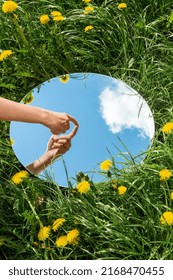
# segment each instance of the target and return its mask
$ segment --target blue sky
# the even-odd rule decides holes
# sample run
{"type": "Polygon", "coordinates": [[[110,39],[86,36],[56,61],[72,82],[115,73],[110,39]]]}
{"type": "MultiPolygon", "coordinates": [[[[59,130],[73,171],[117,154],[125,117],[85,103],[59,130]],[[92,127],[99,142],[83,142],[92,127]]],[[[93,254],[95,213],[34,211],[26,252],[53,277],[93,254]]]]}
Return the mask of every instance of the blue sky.
{"type": "MultiPolygon", "coordinates": [[[[98,74],[87,74],[77,73],[70,75],[70,79],[68,83],[61,83],[58,77],[52,79],[48,82],[43,83],[40,88],[35,88],[33,92],[34,98],[33,102],[29,106],[36,106],[59,112],[64,112],[75,117],[80,125],[78,132],[72,140],[72,147],[63,157],[66,162],[69,178],[75,177],[76,172],[82,171],[85,173],[89,172],[89,176],[96,182],[102,181],[104,176],[91,172],[93,170],[99,170],[99,163],[106,159],[110,158],[107,148],[115,158],[115,162],[120,160],[116,155],[118,152],[114,146],[118,146],[123,153],[124,149],[117,137],[118,135],[134,157],[141,152],[146,150],[154,133],[154,122],[147,104],[136,92],[120,81],[110,77],[98,74]],[[139,107],[142,107],[139,117],[139,107]]],[[[13,149],[20,162],[25,166],[38,158],[45,152],[46,146],[51,134],[47,128],[38,124],[32,124],[17,122],[11,122],[10,129],[10,137],[14,139],[13,149]]],[[[46,169],[59,185],[66,186],[67,182],[63,163],[60,157],[51,167],[46,169]]],[[[72,122],[70,130],[73,128],[72,122]]]]}

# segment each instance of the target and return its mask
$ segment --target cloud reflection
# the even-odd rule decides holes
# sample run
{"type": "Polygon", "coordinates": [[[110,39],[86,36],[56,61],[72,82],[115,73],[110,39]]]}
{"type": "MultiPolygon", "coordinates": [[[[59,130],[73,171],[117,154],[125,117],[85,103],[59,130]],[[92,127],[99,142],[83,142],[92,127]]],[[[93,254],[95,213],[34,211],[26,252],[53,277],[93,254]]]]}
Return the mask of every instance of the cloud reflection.
{"type": "Polygon", "coordinates": [[[116,81],[116,83],[113,82],[110,86],[106,86],[101,92],[99,96],[100,107],[100,111],[101,115],[105,122],[108,126],[110,131],[115,134],[120,132],[125,129],[131,129],[135,128],[139,130],[139,136],[144,138],[148,137],[152,139],[154,135],[154,122],[151,111],[149,107],[145,101],[136,91],[129,87],[127,87],[124,83],[120,81],[116,81]]]}

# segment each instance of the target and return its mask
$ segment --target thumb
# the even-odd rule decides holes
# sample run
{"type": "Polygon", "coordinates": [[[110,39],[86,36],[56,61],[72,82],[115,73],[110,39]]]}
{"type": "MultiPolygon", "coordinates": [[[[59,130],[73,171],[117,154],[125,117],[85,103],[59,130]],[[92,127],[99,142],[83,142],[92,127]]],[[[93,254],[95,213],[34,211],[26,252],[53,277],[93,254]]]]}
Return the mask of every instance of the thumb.
{"type": "Polygon", "coordinates": [[[75,126],[71,132],[67,135],[67,138],[71,140],[76,134],[78,130],[79,126],[75,126]]]}

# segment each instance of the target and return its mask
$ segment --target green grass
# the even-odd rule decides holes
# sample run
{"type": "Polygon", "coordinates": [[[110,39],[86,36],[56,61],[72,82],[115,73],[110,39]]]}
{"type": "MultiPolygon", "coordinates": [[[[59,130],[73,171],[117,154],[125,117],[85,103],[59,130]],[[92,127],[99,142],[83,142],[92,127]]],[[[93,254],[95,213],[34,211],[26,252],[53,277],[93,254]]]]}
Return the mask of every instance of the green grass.
{"type": "Polygon", "coordinates": [[[13,51],[12,57],[0,62],[0,84],[1,96],[19,102],[25,94],[39,84],[53,77],[67,73],[84,72],[92,72],[104,74],[123,80],[139,92],[148,103],[153,113],[156,125],[156,134],[151,148],[147,154],[146,160],[140,165],[134,165],[133,161],[129,161],[130,173],[125,170],[117,171],[116,164],[111,170],[111,178],[106,173],[102,183],[92,185],[90,191],[83,195],[68,189],[61,189],[56,185],[42,181],[31,175],[19,185],[12,184],[11,177],[16,173],[23,169],[13,152],[9,140],[9,123],[1,121],[0,126],[0,259],[33,259],[37,260],[52,259],[173,259],[173,241],[172,226],[161,224],[159,219],[164,211],[173,211],[173,202],[170,198],[170,194],[173,189],[173,177],[166,181],[161,182],[159,176],[159,170],[166,168],[173,172],[173,156],[172,135],[163,135],[160,128],[167,122],[173,121],[173,95],[172,91],[173,79],[173,24],[170,19],[173,8],[172,0],[126,1],[127,9],[121,11],[117,7],[120,1],[93,1],[89,3],[95,7],[94,11],[87,15],[82,14],[86,3],[77,0],[65,1],[17,1],[20,8],[16,12],[20,28],[20,32],[11,16],[0,11],[0,49],[13,51]],[[59,217],[63,217],[67,220],[57,233],[51,232],[50,237],[44,242],[38,241],[37,235],[40,228],[40,221],[45,226],[52,225],[53,221],[59,217]],[[77,245],[69,245],[64,248],[57,248],[55,241],[58,236],[66,234],[73,228],[77,228],[81,234],[77,245]],[[67,18],[58,24],[52,21],[43,26],[39,21],[40,14],[49,14],[54,10],[60,11],[67,18]],[[127,186],[127,192],[121,196],[112,187],[112,178],[116,178],[119,185],[127,186]],[[88,32],[83,32],[86,25],[94,25],[93,29],[88,32]],[[44,198],[42,205],[37,204],[39,196],[44,198]]]}

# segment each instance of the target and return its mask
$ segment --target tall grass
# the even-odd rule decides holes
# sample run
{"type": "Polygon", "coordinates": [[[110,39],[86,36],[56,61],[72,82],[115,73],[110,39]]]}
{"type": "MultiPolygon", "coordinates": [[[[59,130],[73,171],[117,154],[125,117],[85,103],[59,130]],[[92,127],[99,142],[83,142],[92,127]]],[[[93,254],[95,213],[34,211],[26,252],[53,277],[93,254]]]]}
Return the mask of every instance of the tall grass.
{"type": "MultiPolygon", "coordinates": [[[[103,182],[95,184],[91,182],[90,190],[84,195],[70,189],[61,189],[55,184],[43,181],[31,175],[19,185],[12,184],[11,177],[23,168],[17,160],[11,148],[9,134],[9,123],[5,122],[0,123],[0,244],[0,259],[158,259],[173,259],[173,243],[172,225],[162,225],[159,219],[164,211],[173,211],[173,202],[170,197],[173,188],[172,183],[173,177],[165,181],[160,181],[159,171],[166,168],[173,171],[173,157],[172,134],[164,135],[161,131],[161,127],[167,122],[173,121],[173,96],[172,91],[173,63],[173,23],[168,24],[173,8],[172,0],[126,1],[128,9],[122,10],[118,9],[119,1],[93,1],[88,4],[93,6],[94,10],[87,15],[82,14],[86,4],[78,0],[65,1],[16,1],[20,7],[15,12],[17,19],[0,11],[0,50],[13,50],[13,56],[0,62],[0,82],[1,96],[19,102],[27,92],[37,85],[55,76],[67,73],[84,72],[92,72],[104,74],[123,80],[139,92],[146,100],[150,106],[153,113],[156,125],[156,134],[151,148],[147,153],[145,161],[138,165],[134,165],[133,161],[129,161],[130,171],[116,169],[116,163],[111,169],[111,174],[106,172],[103,182]],[[41,223],[45,226],[51,226],[54,220],[63,217],[66,221],[57,232],[51,231],[49,238],[44,241],[37,241],[41,223]],[[80,231],[78,244],[69,244],[63,248],[56,247],[56,238],[67,233],[74,227],[80,231]],[[61,22],[51,21],[44,25],[40,23],[39,18],[42,14],[49,14],[55,10],[59,10],[66,19],[61,22]],[[112,179],[116,179],[118,186],[123,185],[127,187],[127,192],[123,195],[119,195],[117,189],[113,188],[112,179]],[[83,29],[88,25],[93,25],[93,29],[87,32],[83,29]]],[[[0,1],[1,6],[5,1],[0,1]]]]}

